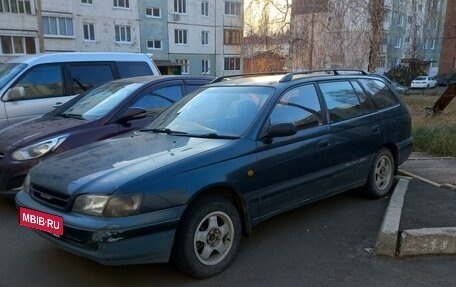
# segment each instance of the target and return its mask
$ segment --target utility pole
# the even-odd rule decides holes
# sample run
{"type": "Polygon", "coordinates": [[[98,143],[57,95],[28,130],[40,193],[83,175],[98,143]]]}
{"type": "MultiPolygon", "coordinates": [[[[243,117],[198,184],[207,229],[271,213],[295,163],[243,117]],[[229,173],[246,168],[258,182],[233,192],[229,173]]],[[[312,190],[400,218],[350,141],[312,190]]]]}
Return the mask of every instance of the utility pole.
{"type": "Polygon", "coordinates": [[[36,7],[37,25],[37,29],[39,45],[39,51],[40,53],[44,53],[45,52],[45,48],[43,32],[43,24],[42,15],[41,0],[36,0],[36,7]]]}

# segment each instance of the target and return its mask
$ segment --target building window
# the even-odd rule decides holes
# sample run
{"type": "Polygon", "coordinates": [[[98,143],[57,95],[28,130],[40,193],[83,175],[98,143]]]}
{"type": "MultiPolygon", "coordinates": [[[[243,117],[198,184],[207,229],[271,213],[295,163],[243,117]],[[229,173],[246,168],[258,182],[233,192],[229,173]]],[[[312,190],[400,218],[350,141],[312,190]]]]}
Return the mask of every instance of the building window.
{"type": "Polygon", "coordinates": [[[36,52],[35,40],[33,37],[11,36],[0,36],[1,47],[0,52],[2,54],[35,54],[36,52]]]}
{"type": "Polygon", "coordinates": [[[0,12],[16,13],[21,14],[32,14],[31,7],[31,1],[29,0],[0,0],[0,12]]]}
{"type": "Polygon", "coordinates": [[[403,26],[404,22],[403,24],[404,20],[404,16],[400,14],[398,14],[397,17],[396,22],[397,26],[403,26]]]}
{"type": "Polygon", "coordinates": [[[227,45],[240,45],[241,43],[241,30],[233,29],[224,29],[224,44],[227,45]]]}
{"type": "Polygon", "coordinates": [[[129,1],[130,0],[113,0],[113,6],[117,8],[130,8],[129,1]]]}
{"type": "Polygon", "coordinates": [[[408,44],[409,44],[410,40],[410,37],[406,37],[405,39],[405,43],[408,44]]]}
{"type": "Polygon", "coordinates": [[[201,69],[202,75],[206,75],[210,73],[210,60],[204,59],[202,61],[202,71],[201,69]]]}
{"type": "Polygon", "coordinates": [[[159,8],[145,8],[146,16],[149,17],[160,18],[161,16],[161,12],[159,8]]]}
{"type": "Polygon", "coordinates": [[[43,19],[43,31],[45,35],[60,36],[74,36],[73,18],[58,17],[54,17],[44,16],[43,19]]]}
{"type": "Polygon", "coordinates": [[[175,44],[187,44],[187,30],[175,29],[174,32],[175,40],[175,44]]]}
{"type": "Polygon", "coordinates": [[[394,48],[401,48],[402,37],[397,37],[394,45],[394,48]]]}
{"type": "Polygon", "coordinates": [[[209,2],[205,1],[204,1],[202,2],[201,3],[201,15],[204,16],[209,16],[209,2]]]}
{"type": "Polygon", "coordinates": [[[224,59],[224,70],[240,70],[240,58],[238,57],[228,57],[224,59]]]}
{"type": "Polygon", "coordinates": [[[128,26],[116,25],[115,28],[115,38],[116,42],[123,43],[131,43],[131,28],[128,26]]]}
{"type": "Polygon", "coordinates": [[[204,47],[205,46],[209,45],[209,31],[202,31],[201,34],[201,43],[204,47]]]}
{"type": "Polygon", "coordinates": [[[434,39],[432,42],[431,49],[435,49],[436,44],[436,40],[434,39]]]}
{"type": "Polygon", "coordinates": [[[81,0],[82,5],[83,4],[87,4],[92,5],[93,3],[93,1],[91,0],[81,0]]]}
{"type": "Polygon", "coordinates": [[[147,43],[147,48],[150,49],[157,50],[161,50],[162,48],[162,42],[159,40],[148,40],[147,43]]]}
{"type": "Polygon", "coordinates": [[[428,44],[429,40],[427,38],[424,42],[423,47],[423,49],[427,49],[428,48],[428,44]]]}
{"type": "Polygon", "coordinates": [[[95,33],[94,24],[89,23],[85,23],[84,25],[83,23],[83,28],[84,40],[87,41],[95,41],[95,33]]]}
{"type": "Polygon", "coordinates": [[[186,13],[186,0],[174,0],[174,11],[175,13],[184,14],[186,13]]]}
{"type": "Polygon", "coordinates": [[[412,24],[413,20],[413,16],[408,16],[407,18],[407,22],[408,24],[412,24]]]}
{"type": "Polygon", "coordinates": [[[380,68],[386,67],[386,56],[379,56],[378,59],[378,67],[382,67],[380,68]]]}
{"type": "Polygon", "coordinates": [[[182,65],[182,68],[181,73],[184,74],[189,74],[189,64],[188,59],[177,59],[176,62],[177,63],[182,65]]]}
{"type": "Polygon", "coordinates": [[[239,16],[240,14],[241,8],[241,4],[240,2],[230,1],[225,1],[225,15],[234,15],[239,16]]]}

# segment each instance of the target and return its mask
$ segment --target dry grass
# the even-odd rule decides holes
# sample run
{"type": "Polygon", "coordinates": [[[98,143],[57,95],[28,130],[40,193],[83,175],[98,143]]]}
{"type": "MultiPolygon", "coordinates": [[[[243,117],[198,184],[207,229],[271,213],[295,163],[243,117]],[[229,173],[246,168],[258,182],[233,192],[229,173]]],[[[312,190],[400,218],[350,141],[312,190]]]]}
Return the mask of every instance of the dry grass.
{"type": "Polygon", "coordinates": [[[456,99],[453,99],[441,114],[426,117],[426,107],[432,107],[442,93],[444,92],[445,88],[439,88],[424,91],[418,90],[413,90],[408,92],[403,98],[408,106],[412,116],[412,132],[414,139],[414,151],[426,152],[435,156],[456,156],[456,99]]]}

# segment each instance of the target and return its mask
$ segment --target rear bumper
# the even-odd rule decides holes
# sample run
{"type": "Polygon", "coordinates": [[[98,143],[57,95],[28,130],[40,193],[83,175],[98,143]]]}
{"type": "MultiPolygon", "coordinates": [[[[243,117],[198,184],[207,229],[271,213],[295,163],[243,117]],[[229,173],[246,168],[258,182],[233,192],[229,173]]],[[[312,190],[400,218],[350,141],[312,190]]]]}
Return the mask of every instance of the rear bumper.
{"type": "Polygon", "coordinates": [[[401,142],[397,145],[398,151],[398,159],[397,157],[398,163],[396,164],[400,165],[407,160],[412,152],[413,142],[413,138],[411,137],[401,142]]]}
{"type": "Polygon", "coordinates": [[[105,218],[55,210],[34,200],[26,193],[22,191],[16,195],[16,205],[63,217],[64,227],[63,236],[57,237],[45,232],[35,231],[40,235],[65,250],[76,255],[88,258],[105,265],[119,265],[149,263],[168,262],[173,244],[175,232],[180,218],[186,206],[181,206],[133,216],[118,218],[105,218]]]}

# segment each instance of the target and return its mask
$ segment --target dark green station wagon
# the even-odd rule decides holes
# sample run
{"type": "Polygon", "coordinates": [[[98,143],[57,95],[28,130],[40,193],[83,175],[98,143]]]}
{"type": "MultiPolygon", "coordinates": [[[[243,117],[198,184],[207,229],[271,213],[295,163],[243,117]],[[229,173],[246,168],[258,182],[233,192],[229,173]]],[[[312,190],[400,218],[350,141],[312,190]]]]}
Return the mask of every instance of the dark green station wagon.
{"type": "Polygon", "coordinates": [[[385,196],[392,188],[397,167],[409,157],[412,148],[411,119],[406,107],[388,84],[378,77],[366,75],[344,75],[334,70],[268,75],[232,76],[218,79],[174,104],[144,129],[89,145],[44,160],[30,171],[23,188],[16,197],[21,224],[37,229],[39,234],[70,252],[106,264],[123,264],[165,262],[171,260],[180,270],[199,278],[211,277],[227,268],[237,252],[242,235],[249,235],[255,225],[277,214],[353,188],[358,188],[373,199],[385,196]]]}

